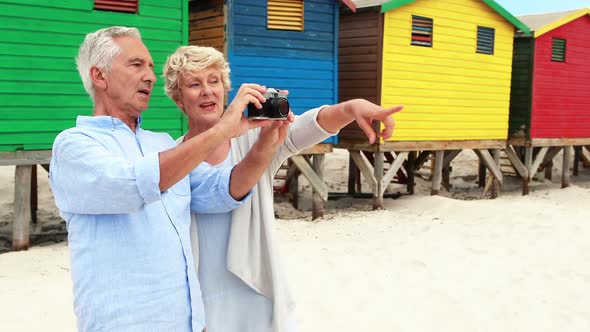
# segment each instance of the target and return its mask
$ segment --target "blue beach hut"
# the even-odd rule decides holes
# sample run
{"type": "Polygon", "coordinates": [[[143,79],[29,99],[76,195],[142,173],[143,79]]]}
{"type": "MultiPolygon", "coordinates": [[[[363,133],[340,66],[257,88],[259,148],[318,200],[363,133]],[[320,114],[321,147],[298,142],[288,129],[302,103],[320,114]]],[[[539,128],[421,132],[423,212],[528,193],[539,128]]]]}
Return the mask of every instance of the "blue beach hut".
{"type": "MultiPolygon", "coordinates": [[[[231,101],[241,83],[253,82],[280,89],[290,90],[289,98],[292,110],[296,114],[300,114],[311,108],[326,104],[333,104],[338,102],[338,31],[339,7],[341,3],[354,10],[354,5],[349,1],[319,0],[225,0],[191,1],[190,10],[189,44],[212,46],[225,53],[232,70],[231,77],[234,90],[228,95],[231,101]]],[[[325,143],[335,143],[336,137],[332,137],[325,143]]]]}

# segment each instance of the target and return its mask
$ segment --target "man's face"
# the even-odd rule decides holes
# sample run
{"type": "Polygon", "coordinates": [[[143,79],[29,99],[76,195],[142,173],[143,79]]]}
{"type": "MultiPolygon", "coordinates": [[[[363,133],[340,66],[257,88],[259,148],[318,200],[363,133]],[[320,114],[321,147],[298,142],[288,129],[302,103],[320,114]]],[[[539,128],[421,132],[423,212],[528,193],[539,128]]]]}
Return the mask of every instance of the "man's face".
{"type": "Polygon", "coordinates": [[[114,112],[123,113],[136,119],[143,111],[147,109],[151,93],[156,79],[153,66],[153,61],[148,50],[142,42],[131,37],[125,36],[115,37],[115,42],[120,46],[121,52],[112,62],[111,70],[106,76],[105,102],[111,107],[114,112]]]}

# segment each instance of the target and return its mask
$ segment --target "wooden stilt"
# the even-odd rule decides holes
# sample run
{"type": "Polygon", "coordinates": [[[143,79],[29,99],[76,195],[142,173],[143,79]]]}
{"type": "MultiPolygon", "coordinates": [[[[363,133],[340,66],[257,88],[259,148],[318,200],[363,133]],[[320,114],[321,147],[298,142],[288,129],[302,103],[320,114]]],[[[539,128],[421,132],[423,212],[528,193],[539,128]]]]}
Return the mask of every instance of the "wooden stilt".
{"type": "Polygon", "coordinates": [[[362,188],[361,173],[360,169],[357,166],[355,178],[356,184],[355,186],[357,194],[362,192],[362,188]]]}
{"type": "Polygon", "coordinates": [[[486,168],[483,162],[478,157],[478,185],[481,189],[482,188],[485,186],[486,182],[486,168]]]}
{"type": "Polygon", "coordinates": [[[462,150],[447,150],[444,154],[443,164],[442,177],[442,182],[444,187],[449,191],[451,187],[450,182],[451,163],[459,154],[462,150]]]}
{"type": "MultiPolygon", "coordinates": [[[[482,198],[493,183],[497,182],[498,191],[503,181],[503,177],[502,172],[500,168],[499,161],[500,156],[499,153],[499,149],[494,149],[494,156],[491,155],[487,149],[474,149],[474,151],[481,161],[490,172],[490,176],[486,182],[482,195],[482,198]]],[[[497,192],[492,194],[492,198],[495,198],[497,196],[497,192]]]]}
{"type": "Polygon", "coordinates": [[[533,179],[545,157],[549,149],[549,147],[541,147],[534,158],[534,159],[529,169],[529,176],[531,180],[533,179]]]}
{"type": "Polygon", "coordinates": [[[552,161],[555,157],[562,149],[561,145],[557,147],[550,147],[545,156],[544,159],[545,162],[552,161]]]}
{"type": "Polygon", "coordinates": [[[445,151],[443,162],[444,165],[450,165],[451,162],[460,154],[462,150],[452,150],[448,151],[445,151]]]}
{"type": "Polygon", "coordinates": [[[379,209],[383,208],[383,194],[384,190],[382,181],[384,172],[384,154],[381,152],[375,152],[374,161],[374,176],[376,181],[376,185],[373,192],[373,209],[379,209]]]}
{"type": "Polygon", "coordinates": [[[507,156],[514,168],[517,173],[523,180],[523,181],[527,179],[528,177],[528,170],[519,157],[513,147],[509,145],[509,146],[506,147],[505,152],[507,156]]]}
{"type": "Polygon", "coordinates": [[[17,165],[15,172],[15,184],[14,207],[14,218],[12,230],[12,251],[27,250],[29,246],[29,240],[31,216],[31,183],[32,169],[33,165],[17,165]]]}
{"type": "Polygon", "coordinates": [[[373,152],[369,151],[362,151],[362,153],[369,162],[370,164],[374,164],[374,159],[373,152]]]}
{"type": "Polygon", "coordinates": [[[553,162],[552,160],[547,162],[544,165],[544,173],[545,179],[549,180],[550,182],[552,179],[552,172],[553,162]]]}
{"type": "Polygon", "coordinates": [[[411,151],[408,155],[407,165],[406,167],[408,179],[407,186],[407,190],[410,195],[414,195],[415,182],[415,178],[414,174],[415,170],[415,164],[417,153],[416,151],[411,151]]]}
{"type": "Polygon", "coordinates": [[[486,198],[485,197],[485,196],[492,184],[495,180],[493,173],[490,173],[490,174],[483,189],[480,199],[486,198]]]}
{"type": "MultiPolygon", "coordinates": [[[[323,217],[324,213],[324,199],[319,191],[314,187],[312,199],[312,220],[318,219],[323,217]]],[[[314,154],[313,157],[313,169],[318,178],[323,181],[324,165],[325,155],[323,154],[314,154]]]]}
{"type": "Polygon", "coordinates": [[[511,147],[517,156],[519,160],[521,160],[524,164],[524,147],[522,146],[513,145],[507,144],[507,146],[511,147]]]}
{"type": "Polygon", "coordinates": [[[565,146],[563,152],[562,183],[562,188],[568,187],[570,182],[570,176],[569,178],[570,173],[569,168],[570,170],[571,150],[571,146],[565,146]]]}
{"type": "Polygon", "coordinates": [[[435,160],[433,173],[432,180],[432,184],[431,195],[438,195],[440,191],[441,185],[442,176],[442,172],[444,156],[444,151],[442,150],[437,150],[435,153],[435,160]]]}
{"type": "Polygon", "coordinates": [[[446,164],[445,165],[443,160],[442,174],[441,185],[448,191],[450,191],[451,186],[450,185],[450,165],[446,164]]]}
{"type": "Polygon", "coordinates": [[[310,165],[306,158],[302,155],[295,155],[290,158],[296,166],[307,179],[314,190],[314,191],[318,193],[322,200],[327,201],[328,196],[328,192],[327,187],[324,182],[322,177],[321,179],[310,165]]]}
{"type": "Polygon", "coordinates": [[[387,185],[392,181],[394,177],[397,177],[397,183],[402,184],[407,184],[408,181],[407,176],[407,168],[406,170],[407,162],[407,158],[409,154],[409,151],[403,152],[399,152],[397,153],[392,151],[384,153],[385,161],[391,165],[388,169],[395,169],[395,173],[389,177],[389,171],[385,174],[383,182],[387,176],[388,180],[387,185]]]}
{"type": "Polygon", "coordinates": [[[384,161],[391,164],[392,163],[393,163],[396,158],[397,154],[395,152],[391,151],[388,151],[384,152],[384,161]]]}
{"type": "Polygon", "coordinates": [[[501,185],[503,181],[503,176],[501,170],[499,166],[494,160],[494,159],[487,149],[474,149],[474,153],[475,152],[486,167],[495,177],[500,184],[501,185]]]}
{"type": "Polygon", "coordinates": [[[584,151],[582,151],[581,155],[581,159],[583,167],[586,168],[590,167],[590,159],[589,157],[585,155],[584,151]]]}
{"type": "Polygon", "coordinates": [[[363,158],[362,154],[358,151],[352,150],[348,152],[353,159],[356,165],[365,179],[371,187],[372,192],[375,192],[376,180],[374,175],[374,171],[372,166],[367,160],[363,158]]]}
{"type": "Polygon", "coordinates": [[[580,155],[580,159],[584,168],[590,167],[590,157],[587,156],[585,150],[589,147],[582,147],[580,155]]]}
{"type": "Polygon", "coordinates": [[[287,174],[288,187],[289,197],[289,201],[295,209],[298,209],[299,195],[299,191],[298,180],[300,172],[295,164],[289,159],[289,168],[287,174]]]}
{"type": "Polygon", "coordinates": [[[31,219],[32,223],[36,225],[37,223],[38,198],[37,181],[37,167],[36,165],[32,165],[31,172],[31,219]]]}
{"type": "MultiPolygon", "coordinates": [[[[492,184],[491,198],[496,198],[499,196],[500,186],[500,182],[494,177],[492,184]]],[[[500,149],[494,149],[493,152],[493,159],[495,163],[499,168],[500,162],[500,149]]]]}
{"type": "Polygon", "coordinates": [[[575,146],[574,148],[574,152],[573,171],[573,176],[578,176],[579,169],[579,165],[581,157],[582,147],[580,146],[575,146]]]}
{"type": "Polygon", "coordinates": [[[421,151],[417,157],[416,156],[415,165],[415,170],[418,170],[428,159],[429,158],[432,151],[428,150],[426,151],[421,151]]]}
{"type": "Polygon", "coordinates": [[[553,160],[558,153],[562,150],[562,147],[550,147],[547,153],[544,158],[543,165],[545,173],[545,178],[549,180],[552,180],[552,174],[553,160]]]}
{"type": "MultiPolygon", "coordinates": [[[[531,147],[525,147],[525,161],[524,165],[527,170],[527,172],[531,170],[532,158],[533,148],[531,147]]],[[[523,180],[523,187],[522,194],[524,195],[528,195],[529,193],[529,188],[531,177],[529,173],[528,176],[524,179],[523,180]]]]}
{"type": "Polygon", "coordinates": [[[401,152],[396,155],[388,170],[383,176],[381,182],[380,196],[382,197],[387,187],[391,182],[396,174],[401,170],[403,164],[407,157],[409,153],[407,152],[401,152]]]}
{"type": "Polygon", "coordinates": [[[352,196],[355,192],[355,187],[357,180],[357,168],[351,156],[349,154],[349,158],[348,179],[348,194],[352,196]]]}

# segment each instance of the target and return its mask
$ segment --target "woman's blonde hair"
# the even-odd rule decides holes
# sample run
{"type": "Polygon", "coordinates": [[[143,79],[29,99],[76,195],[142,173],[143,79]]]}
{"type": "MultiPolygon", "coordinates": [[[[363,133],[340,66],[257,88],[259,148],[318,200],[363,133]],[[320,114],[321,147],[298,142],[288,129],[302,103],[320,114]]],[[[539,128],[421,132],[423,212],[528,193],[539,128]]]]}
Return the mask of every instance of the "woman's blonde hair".
{"type": "Polygon", "coordinates": [[[229,76],[230,69],[228,64],[225,59],[223,54],[214,48],[210,47],[194,46],[180,46],[173,54],[168,57],[163,70],[163,76],[165,80],[165,92],[170,98],[174,100],[178,97],[180,88],[179,83],[182,76],[183,75],[211,67],[217,70],[221,73],[221,78],[224,89],[228,92],[231,88],[231,82],[229,76]]]}

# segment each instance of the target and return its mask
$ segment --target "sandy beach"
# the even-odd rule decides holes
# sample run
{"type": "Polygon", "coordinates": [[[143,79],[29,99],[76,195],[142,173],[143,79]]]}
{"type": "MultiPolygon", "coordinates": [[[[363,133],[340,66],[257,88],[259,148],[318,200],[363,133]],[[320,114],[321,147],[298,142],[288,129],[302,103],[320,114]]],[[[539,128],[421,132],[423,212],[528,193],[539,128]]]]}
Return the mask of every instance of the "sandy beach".
{"type": "MultiPolygon", "coordinates": [[[[590,331],[590,211],[584,209],[590,200],[590,169],[581,169],[580,176],[572,178],[570,188],[559,189],[560,162],[556,157],[553,183],[539,178],[532,182],[530,196],[521,196],[519,180],[507,177],[499,199],[476,199],[482,194],[476,183],[477,166],[474,153],[463,151],[452,165],[451,192],[444,192],[439,196],[429,196],[429,182],[418,177],[415,195],[385,200],[385,210],[371,211],[371,200],[344,198],[327,202],[325,218],[311,223],[309,184],[301,178],[301,212],[282,202],[275,205],[279,219],[276,225],[285,267],[298,304],[297,315],[299,331],[450,331],[455,332],[494,331],[590,331]]],[[[55,236],[38,239],[29,251],[0,253],[0,331],[75,331],[75,318],[73,314],[68,246],[59,236],[61,224],[47,184],[47,173],[39,168],[39,229],[55,236]]],[[[12,216],[14,167],[0,166],[0,233],[6,238],[12,216]]],[[[346,187],[348,153],[342,150],[326,155],[326,181],[333,192],[345,192],[346,187]]],[[[392,184],[388,190],[395,192],[400,188],[392,184]]]]}

